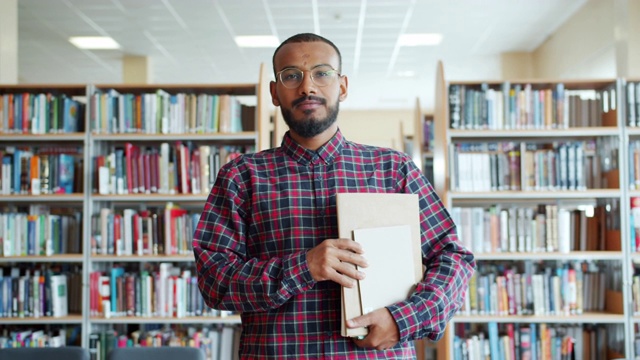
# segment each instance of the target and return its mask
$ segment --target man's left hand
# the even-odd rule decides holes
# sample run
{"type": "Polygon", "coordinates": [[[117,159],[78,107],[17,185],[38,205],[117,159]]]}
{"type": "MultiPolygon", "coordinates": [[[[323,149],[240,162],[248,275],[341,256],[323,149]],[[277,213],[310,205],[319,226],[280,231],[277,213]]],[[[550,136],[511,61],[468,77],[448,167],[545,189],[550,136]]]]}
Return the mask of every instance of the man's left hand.
{"type": "Polygon", "coordinates": [[[365,338],[361,340],[354,338],[353,339],[357,346],[365,348],[374,348],[377,350],[386,350],[395,346],[399,341],[399,330],[395,321],[388,309],[382,308],[369,313],[352,319],[347,321],[347,327],[350,328],[368,327],[368,334],[365,338]]]}

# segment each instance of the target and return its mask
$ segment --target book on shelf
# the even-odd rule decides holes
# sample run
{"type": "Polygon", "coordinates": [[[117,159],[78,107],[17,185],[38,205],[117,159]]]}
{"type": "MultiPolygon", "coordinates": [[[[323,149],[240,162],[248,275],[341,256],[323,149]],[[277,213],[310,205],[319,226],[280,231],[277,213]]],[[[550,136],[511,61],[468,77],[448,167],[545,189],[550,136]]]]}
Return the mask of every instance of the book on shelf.
{"type": "Polygon", "coordinates": [[[489,322],[485,324],[469,328],[457,326],[453,344],[454,359],[462,358],[489,359],[549,359],[554,358],[566,360],[577,359],[612,359],[625,358],[619,344],[624,344],[624,332],[615,330],[613,325],[594,325],[590,324],[578,325],[573,324],[565,325],[542,323],[505,323],[489,322]]]}
{"type": "Polygon", "coordinates": [[[197,287],[197,278],[189,268],[181,268],[168,263],[160,263],[148,270],[137,271],[119,266],[119,270],[107,272],[97,271],[90,272],[90,313],[92,317],[112,318],[119,317],[161,317],[168,318],[203,317],[225,317],[228,313],[209,308],[199,294],[197,287]]]}
{"type": "Polygon", "coordinates": [[[484,263],[479,266],[477,274],[470,281],[466,299],[459,313],[467,315],[558,315],[565,316],[582,314],[586,312],[602,312],[618,314],[623,313],[621,292],[614,290],[617,282],[606,278],[606,274],[622,270],[617,266],[604,263],[598,265],[587,262],[572,262],[557,266],[534,266],[528,262],[522,267],[516,266],[510,267],[484,263]]]}
{"type": "Polygon", "coordinates": [[[91,110],[89,119],[93,132],[97,133],[114,134],[140,133],[145,134],[174,134],[235,133],[243,131],[255,131],[255,107],[242,104],[237,96],[226,94],[216,94],[170,93],[164,89],[150,90],[144,93],[135,94],[131,93],[122,93],[115,89],[98,89],[90,98],[91,110]]]}
{"type": "Polygon", "coordinates": [[[84,128],[84,103],[64,94],[54,95],[50,93],[34,93],[24,92],[22,93],[0,95],[0,132],[4,133],[27,134],[41,134],[82,132],[84,128]]]}
{"type": "Polygon", "coordinates": [[[49,256],[55,254],[81,254],[81,222],[82,214],[75,209],[62,209],[45,207],[41,213],[32,208],[27,212],[9,212],[0,214],[0,239],[2,243],[0,250],[0,257],[33,255],[34,256],[49,256]]]}
{"type": "Polygon", "coordinates": [[[618,188],[619,182],[612,176],[618,169],[611,167],[603,168],[602,164],[618,164],[616,160],[618,148],[610,139],[590,139],[579,141],[556,141],[551,143],[527,141],[519,142],[510,141],[504,142],[457,142],[449,144],[451,190],[465,192],[512,191],[534,191],[581,190],[599,188],[618,188]]]}
{"type": "Polygon", "coordinates": [[[52,300],[52,316],[57,317],[62,317],[68,315],[68,299],[69,301],[67,282],[67,275],[50,275],[50,281],[52,300]]]}
{"type": "Polygon", "coordinates": [[[107,154],[96,155],[93,160],[95,181],[92,185],[93,192],[103,195],[114,194],[124,195],[134,194],[207,194],[213,185],[216,176],[221,166],[243,153],[251,152],[255,149],[251,146],[227,146],[196,144],[190,141],[184,142],[178,141],[172,146],[165,141],[158,146],[148,146],[144,149],[132,143],[127,142],[123,147],[115,147],[107,154]]]}
{"type": "Polygon", "coordinates": [[[420,224],[418,198],[417,194],[365,193],[337,193],[336,202],[338,218],[339,236],[343,238],[356,240],[362,236],[366,236],[367,232],[372,233],[376,236],[365,240],[366,253],[364,257],[371,257],[375,262],[369,264],[370,268],[382,266],[384,270],[378,270],[364,269],[371,272],[371,277],[358,282],[358,286],[352,288],[342,287],[341,308],[341,334],[348,337],[367,335],[367,328],[348,329],[345,324],[346,320],[361,316],[367,312],[390,305],[407,297],[411,289],[404,287],[398,294],[386,293],[383,298],[380,293],[389,289],[386,285],[379,288],[371,287],[372,284],[388,284],[396,281],[394,268],[403,269],[409,264],[412,270],[404,273],[408,275],[412,274],[413,278],[402,282],[403,286],[410,284],[414,285],[421,281],[423,272],[421,260],[420,224]],[[396,237],[402,238],[404,233],[406,244],[397,251],[412,248],[411,253],[400,255],[401,263],[385,263],[383,259],[390,250],[389,241],[395,242],[396,237]],[[375,299],[362,299],[368,292],[374,293],[375,299]],[[392,239],[388,237],[390,232],[394,234],[392,239]],[[410,238],[407,238],[407,229],[410,233],[410,238]],[[408,255],[412,261],[406,261],[408,255]],[[381,276],[377,279],[373,277],[377,275],[381,276]]]}
{"type": "Polygon", "coordinates": [[[619,229],[611,228],[613,225],[609,218],[619,215],[614,211],[616,202],[603,200],[593,204],[590,200],[584,204],[560,205],[551,203],[525,206],[517,205],[464,206],[453,206],[450,211],[453,218],[459,229],[459,236],[465,246],[477,254],[488,253],[520,253],[590,251],[621,251],[621,242],[619,229]]]}
{"type": "Polygon", "coordinates": [[[557,83],[545,88],[540,88],[528,83],[511,83],[507,81],[501,83],[461,84],[449,84],[449,128],[456,129],[477,130],[482,129],[499,130],[534,129],[564,129],[578,127],[584,127],[603,126],[603,103],[608,103],[615,95],[615,91],[596,89],[567,89],[564,83],[557,83]]]}
{"type": "Polygon", "coordinates": [[[99,213],[92,215],[91,254],[96,255],[135,255],[139,256],[158,255],[189,255],[192,251],[190,236],[193,232],[201,213],[181,208],[170,203],[165,208],[152,208],[140,211],[129,208],[121,210],[114,210],[107,208],[102,208],[99,213]]]}
{"type": "Polygon", "coordinates": [[[640,82],[630,81],[626,83],[626,107],[627,111],[626,113],[627,117],[626,122],[628,126],[633,127],[640,127],[640,82]]]}

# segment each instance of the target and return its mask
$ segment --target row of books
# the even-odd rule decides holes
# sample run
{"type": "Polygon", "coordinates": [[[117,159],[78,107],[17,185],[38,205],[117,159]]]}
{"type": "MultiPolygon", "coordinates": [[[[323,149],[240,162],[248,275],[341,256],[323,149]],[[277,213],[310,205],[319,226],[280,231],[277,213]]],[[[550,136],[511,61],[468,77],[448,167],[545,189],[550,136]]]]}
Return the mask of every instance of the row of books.
{"type": "Polygon", "coordinates": [[[84,132],[85,104],[64,94],[38,93],[21,93],[11,94],[0,95],[0,132],[5,133],[39,134],[84,132]]]}
{"type": "Polygon", "coordinates": [[[151,209],[139,211],[132,209],[126,209],[116,212],[109,208],[100,209],[100,214],[92,216],[92,230],[91,253],[97,255],[187,255],[192,254],[192,236],[197,226],[200,214],[199,212],[193,212],[169,204],[163,209],[151,209]]]}
{"type": "Polygon", "coordinates": [[[181,318],[193,316],[220,316],[229,314],[208,308],[198,290],[197,277],[192,269],[182,269],[169,263],[160,263],[157,267],[153,267],[140,271],[127,271],[123,266],[117,266],[105,271],[94,271],[90,273],[89,287],[90,291],[90,306],[89,310],[92,317],[158,317],[181,318]]]}
{"type": "Polygon", "coordinates": [[[423,151],[427,151],[430,152],[434,150],[434,139],[435,131],[434,122],[432,118],[427,118],[425,115],[425,119],[422,123],[423,139],[424,143],[422,144],[423,148],[423,151]]]}
{"type": "Polygon", "coordinates": [[[0,349],[7,348],[11,348],[34,347],[38,348],[47,347],[59,347],[71,345],[75,345],[79,342],[81,330],[79,326],[67,327],[54,326],[53,328],[45,329],[35,329],[31,328],[11,329],[5,328],[0,336],[0,349]]]}
{"type": "Polygon", "coordinates": [[[452,181],[452,190],[470,192],[496,191],[571,190],[580,190],[603,187],[603,173],[602,158],[595,150],[597,141],[578,141],[546,144],[521,142],[483,143],[450,143],[450,174],[452,181]]]}
{"type": "Polygon", "coordinates": [[[640,360],[640,324],[634,322],[633,327],[634,332],[633,347],[635,356],[634,359],[639,360],[640,360]]]}
{"type": "Polygon", "coordinates": [[[245,131],[255,131],[255,107],[241,104],[239,98],[226,94],[217,95],[201,94],[188,94],[184,93],[170,94],[160,88],[155,93],[133,94],[121,94],[113,89],[104,92],[98,91],[90,96],[90,120],[93,133],[123,133],[166,134],[201,133],[235,133],[245,131]]]}
{"type": "Polygon", "coordinates": [[[49,270],[36,270],[32,273],[29,269],[21,276],[16,268],[12,268],[9,275],[0,277],[0,316],[4,318],[47,317],[63,317],[71,313],[78,314],[82,312],[81,306],[82,292],[82,276],[80,272],[64,273],[55,273],[49,270]]]}
{"type": "Polygon", "coordinates": [[[630,252],[640,252],[640,197],[630,197],[630,222],[629,220],[630,228],[630,236],[629,234],[630,242],[630,252]]]}
{"type": "Polygon", "coordinates": [[[613,343],[618,337],[624,338],[624,331],[613,326],[573,325],[568,326],[532,323],[524,325],[507,323],[501,324],[489,322],[486,327],[475,332],[463,336],[455,335],[454,340],[454,347],[453,360],[487,359],[494,360],[544,360],[548,359],[569,360],[577,359],[592,360],[608,359],[612,350],[616,354],[624,354],[624,351],[619,351],[613,343]]]}
{"type": "Polygon", "coordinates": [[[629,183],[629,190],[640,190],[640,140],[631,140],[630,138],[629,145],[629,183]]]}
{"type": "Polygon", "coordinates": [[[549,266],[536,270],[530,265],[525,265],[524,271],[509,267],[495,267],[483,265],[474,275],[470,281],[467,296],[465,303],[460,310],[460,314],[474,315],[574,315],[589,311],[603,311],[605,306],[605,291],[614,285],[607,282],[609,279],[602,269],[622,271],[614,265],[603,267],[596,267],[585,263],[555,267],[549,266]]]}
{"type": "Polygon", "coordinates": [[[147,147],[143,149],[131,143],[126,143],[124,147],[116,147],[109,154],[96,156],[94,160],[94,192],[101,194],[150,194],[154,193],[167,194],[207,194],[210,190],[220,167],[228,161],[243,153],[252,152],[254,147],[236,146],[196,145],[191,142],[184,142],[178,141],[172,146],[168,143],[163,143],[158,147],[147,147]]]}
{"type": "Polygon", "coordinates": [[[634,315],[640,315],[640,273],[638,273],[639,268],[635,268],[635,273],[632,278],[632,285],[631,289],[632,295],[632,303],[633,301],[632,307],[634,315]]]}
{"type": "Polygon", "coordinates": [[[627,114],[627,125],[632,127],[636,127],[640,126],[640,82],[627,82],[626,87],[627,114]]]}
{"type": "Polygon", "coordinates": [[[82,162],[81,149],[72,147],[15,147],[11,146],[0,150],[0,156],[2,160],[2,166],[0,170],[0,195],[23,194],[39,195],[44,194],[66,194],[82,192],[82,162]]]}
{"type": "Polygon", "coordinates": [[[549,252],[591,251],[606,250],[613,246],[606,241],[615,241],[615,239],[606,239],[608,217],[620,215],[608,213],[606,209],[614,209],[611,203],[616,202],[612,200],[605,204],[597,205],[590,204],[567,206],[560,206],[556,204],[539,204],[535,206],[514,206],[492,205],[488,207],[451,207],[451,215],[458,227],[458,236],[466,247],[476,253],[510,252],[514,253],[549,252]]]}
{"type": "Polygon", "coordinates": [[[602,117],[603,111],[608,110],[610,104],[616,104],[609,100],[615,98],[615,90],[601,92],[596,90],[566,90],[563,83],[555,84],[554,88],[536,89],[530,84],[511,84],[507,82],[497,85],[490,85],[486,83],[476,86],[453,84],[449,86],[450,129],[488,129],[493,130],[512,129],[562,129],[574,127],[602,126],[602,117]]]}
{"type": "Polygon", "coordinates": [[[89,335],[89,351],[91,360],[106,360],[108,354],[113,348],[128,347],[159,347],[166,346],[195,347],[203,350],[206,360],[232,360],[238,352],[240,336],[240,327],[228,325],[224,326],[213,326],[198,328],[191,326],[184,328],[178,328],[142,329],[120,334],[114,329],[94,332],[89,335]]]}
{"type": "Polygon", "coordinates": [[[54,211],[54,213],[39,214],[19,213],[0,213],[0,256],[6,257],[11,256],[49,256],[55,254],[82,254],[82,212],[71,209],[67,211],[54,211]]]}

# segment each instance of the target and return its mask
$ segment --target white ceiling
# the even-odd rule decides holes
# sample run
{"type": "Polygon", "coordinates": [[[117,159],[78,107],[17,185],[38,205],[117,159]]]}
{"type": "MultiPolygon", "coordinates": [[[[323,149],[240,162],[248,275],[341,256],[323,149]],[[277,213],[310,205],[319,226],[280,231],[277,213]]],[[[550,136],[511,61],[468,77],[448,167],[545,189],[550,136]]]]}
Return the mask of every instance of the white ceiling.
{"type": "Polygon", "coordinates": [[[248,83],[257,81],[259,65],[262,61],[270,65],[273,49],[240,49],[232,38],[237,35],[276,35],[281,41],[298,32],[315,32],[332,40],[341,50],[343,57],[343,71],[349,78],[349,98],[340,106],[353,109],[413,108],[417,96],[426,110],[433,107],[433,91],[437,60],[443,60],[448,80],[499,79],[499,53],[533,50],[584,4],[586,0],[197,0],[18,0],[19,24],[19,83],[116,83],[122,81],[122,55],[150,56],[154,83],[248,83]],[[80,51],[66,40],[71,36],[100,36],[112,36],[123,48],[119,50],[80,51]],[[400,33],[438,32],[443,34],[443,43],[434,47],[396,47],[400,33]],[[416,75],[409,78],[398,77],[398,72],[414,71],[416,75]]]}

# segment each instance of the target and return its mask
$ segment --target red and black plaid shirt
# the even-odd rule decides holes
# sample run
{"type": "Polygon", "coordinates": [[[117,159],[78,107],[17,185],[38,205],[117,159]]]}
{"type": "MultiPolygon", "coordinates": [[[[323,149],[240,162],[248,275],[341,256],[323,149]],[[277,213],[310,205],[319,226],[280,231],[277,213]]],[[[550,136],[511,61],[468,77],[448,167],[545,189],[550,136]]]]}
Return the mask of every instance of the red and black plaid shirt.
{"type": "Polygon", "coordinates": [[[240,357],[250,359],[390,359],[414,359],[416,354],[411,340],[421,338],[438,339],[443,333],[446,323],[461,305],[469,278],[475,265],[473,255],[460,244],[451,218],[425,177],[406,154],[388,149],[357,144],[347,141],[339,130],[332,139],[315,152],[298,145],[288,134],[284,137],[281,147],[243,156],[233,160],[221,169],[209,196],[195,233],[194,250],[199,277],[199,287],[208,305],[218,309],[241,312],[243,325],[240,347],[240,357]],[[306,261],[306,252],[326,239],[338,237],[335,194],[340,192],[418,193],[420,198],[423,263],[427,268],[424,279],[409,299],[388,307],[400,330],[400,343],[394,348],[384,351],[359,348],[351,340],[340,335],[340,285],[330,281],[317,282],[312,279],[306,261]]]}

